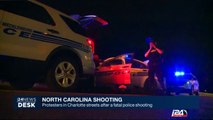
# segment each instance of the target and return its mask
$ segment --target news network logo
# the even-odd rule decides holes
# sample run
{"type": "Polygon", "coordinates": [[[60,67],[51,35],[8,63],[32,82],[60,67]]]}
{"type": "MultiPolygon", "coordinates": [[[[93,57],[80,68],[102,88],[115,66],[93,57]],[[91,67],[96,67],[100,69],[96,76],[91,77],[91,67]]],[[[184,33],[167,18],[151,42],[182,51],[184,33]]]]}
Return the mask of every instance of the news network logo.
{"type": "Polygon", "coordinates": [[[187,110],[181,109],[183,110],[174,109],[172,112],[171,118],[172,117],[187,117],[188,115],[188,114],[187,110]]]}
{"type": "Polygon", "coordinates": [[[17,97],[16,100],[17,105],[16,103],[17,106],[15,107],[20,108],[35,108],[36,106],[36,97],[17,97]]]}

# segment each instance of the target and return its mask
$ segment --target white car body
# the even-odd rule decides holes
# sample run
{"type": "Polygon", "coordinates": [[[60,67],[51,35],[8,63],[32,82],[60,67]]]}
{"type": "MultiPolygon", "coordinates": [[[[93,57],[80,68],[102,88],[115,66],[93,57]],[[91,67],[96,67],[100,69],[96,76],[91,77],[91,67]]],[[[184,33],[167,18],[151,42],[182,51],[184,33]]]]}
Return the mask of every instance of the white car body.
{"type": "Polygon", "coordinates": [[[86,77],[94,76],[95,70],[95,65],[93,59],[93,54],[94,50],[91,45],[92,41],[83,34],[81,27],[78,21],[74,20],[70,16],[65,14],[38,1],[32,0],[28,1],[0,1],[0,64],[2,71],[0,72],[7,76],[12,77],[8,79],[13,79],[14,86],[21,87],[28,83],[26,82],[32,81],[27,87],[33,86],[33,80],[31,80],[27,77],[29,77],[36,80],[43,79],[39,76],[49,76],[50,69],[52,69],[51,73],[56,75],[49,79],[55,78],[59,75],[57,82],[53,85],[63,89],[67,89],[72,86],[74,86],[73,84],[79,77],[88,76],[86,77]],[[57,75],[57,68],[63,70],[61,65],[71,65],[72,71],[68,69],[69,73],[66,71],[68,75],[60,77],[59,70],[57,75]],[[26,80],[19,84],[18,82],[24,79],[26,80]],[[72,77],[70,71],[73,74],[72,77]],[[57,85],[58,82],[61,85],[57,85]],[[63,78],[63,81],[60,79],[63,78]]]}
{"type": "MultiPolygon", "coordinates": [[[[120,55],[116,57],[111,57],[107,59],[105,59],[101,65],[97,68],[96,75],[96,86],[108,86],[117,85],[118,87],[124,85],[126,86],[137,87],[143,88],[146,80],[147,80],[148,76],[148,72],[147,63],[136,59],[130,58],[127,57],[129,56],[133,56],[133,54],[123,54],[125,55],[120,55]]],[[[158,86],[159,88],[159,84],[157,81],[158,86]]]]}
{"type": "Polygon", "coordinates": [[[188,93],[191,95],[196,94],[194,95],[199,95],[199,84],[198,80],[195,75],[194,75],[191,73],[186,73],[183,75],[173,77],[169,84],[169,90],[172,92],[176,92],[176,94],[187,92],[188,93]]]}

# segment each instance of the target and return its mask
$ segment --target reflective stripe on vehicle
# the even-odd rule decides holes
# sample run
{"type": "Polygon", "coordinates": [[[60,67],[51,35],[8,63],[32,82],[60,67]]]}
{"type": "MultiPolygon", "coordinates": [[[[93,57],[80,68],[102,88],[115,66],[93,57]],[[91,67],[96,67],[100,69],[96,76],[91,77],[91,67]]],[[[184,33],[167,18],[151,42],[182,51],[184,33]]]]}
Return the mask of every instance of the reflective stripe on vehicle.
{"type": "Polygon", "coordinates": [[[46,35],[40,32],[34,31],[33,32],[30,38],[35,40],[39,40],[40,41],[53,43],[62,45],[66,46],[70,46],[71,47],[76,48],[85,52],[89,52],[90,51],[89,46],[86,46],[82,44],[75,41],[74,41],[67,39],[51,35],[46,35]]]}
{"type": "Polygon", "coordinates": [[[97,72],[96,75],[99,76],[105,76],[116,75],[127,74],[131,72],[128,70],[113,70],[115,71],[111,71],[97,72]]]}
{"type": "Polygon", "coordinates": [[[68,39],[52,35],[48,34],[44,34],[43,32],[36,31],[31,29],[20,26],[18,26],[8,23],[3,22],[2,25],[6,27],[3,30],[4,33],[8,35],[18,35],[18,37],[27,38],[39,41],[52,43],[66,46],[72,47],[80,50],[85,52],[89,52],[91,51],[89,45],[85,45],[81,43],[68,39]],[[20,33],[16,31],[19,30],[20,30],[20,33]]]}

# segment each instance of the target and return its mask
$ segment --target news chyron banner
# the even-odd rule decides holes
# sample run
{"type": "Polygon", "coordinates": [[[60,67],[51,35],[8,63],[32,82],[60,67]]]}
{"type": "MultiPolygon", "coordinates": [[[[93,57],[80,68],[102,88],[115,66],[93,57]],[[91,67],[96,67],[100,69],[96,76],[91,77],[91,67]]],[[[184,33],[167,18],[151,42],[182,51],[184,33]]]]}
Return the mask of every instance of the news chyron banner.
{"type": "Polygon", "coordinates": [[[145,109],[174,109],[172,108],[181,109],[198,109],[199,107],[199,97],[195,96],[15,96],[13,100],[13,104],[15,109],[38,109],[55,108],[62,109],[60,108],[69,109],[83,109],[87,108],[91,109],[112,108],[116,109],[125,108],[133,108],[138,109],[136,108],[145,109]]]}

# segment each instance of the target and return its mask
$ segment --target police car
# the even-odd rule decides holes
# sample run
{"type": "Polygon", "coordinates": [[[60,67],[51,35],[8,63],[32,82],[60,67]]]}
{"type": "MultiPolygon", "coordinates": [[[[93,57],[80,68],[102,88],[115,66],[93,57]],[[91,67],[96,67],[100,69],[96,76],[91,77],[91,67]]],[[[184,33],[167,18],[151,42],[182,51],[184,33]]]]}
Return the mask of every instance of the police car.
{"type": "MultiPolygon", "coordinates": [[[[97,69],[96,74],[96,87],[100,88],[101,87],[106,87],[122,89],[129,89],[131,90],[135,88],[144,88],[148,77],[148,71],[147,62],[149,61],[144,61],[144,62],[137,59],[133,59],[134,55],[133,53],[129,53],[121,55],[114,57],[112,57],[105,59],[97,69]]],[[[158,87],[159,89],[160,85],[156,78],[157,87],[158,87]]]]}
{"type": "Polygon", "coordinates": [[[174,74],[172,78],[171,76],[169,80],[168,81],[168,92],[175,92],[177,96],[178,95],[181,93],[189,93],[189,95],[199,95],[199,84],[198,80],[196,76],[190,72],[185,73],[184,71],[178,71],[174,72],[174,74]]]}
{"type": "Polygon", "coordinates": [[[35,82],[39,80],[43,81],[47,76],[47,82],[50,87],[57,90],[68,90],[76,88],[84,84],[89,85],[89,83],[93,84],[91,79],[94,75],[95,66],[93,60],[93,55],[94,45],[93,41],[85,36],[84,29],[80,26],[79,22],[73,19],[69,16],[46,5],[37,1],[32,0],[28,1],[0,1],[0,68],[1,79],[9,80],[12,86],[19,89],[24,89],[32,87],[35,82]],[[89,78],[87,79],[83,79],[84,81],[80,83],[80,77],[89,78]]]}

